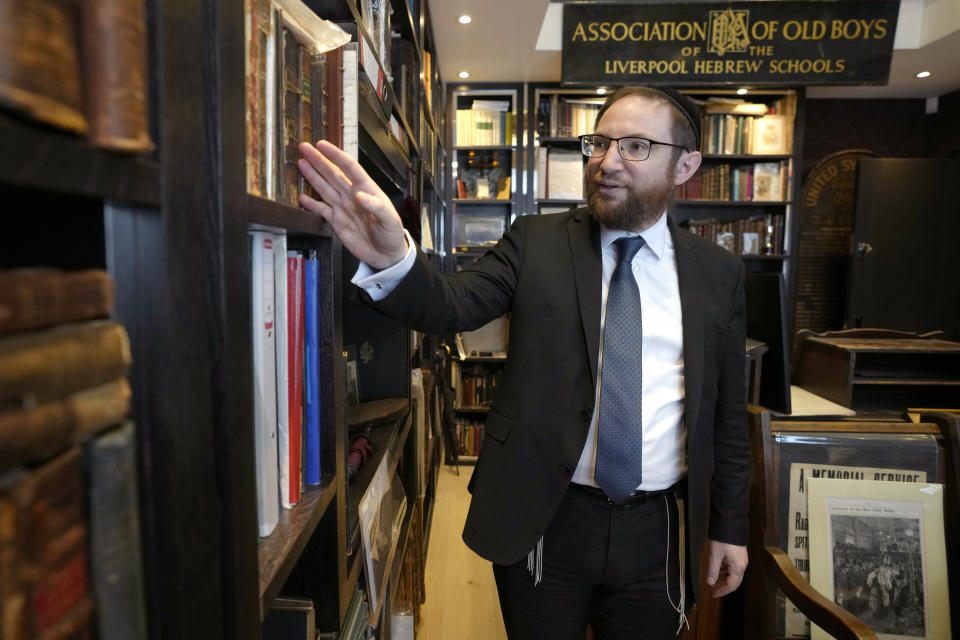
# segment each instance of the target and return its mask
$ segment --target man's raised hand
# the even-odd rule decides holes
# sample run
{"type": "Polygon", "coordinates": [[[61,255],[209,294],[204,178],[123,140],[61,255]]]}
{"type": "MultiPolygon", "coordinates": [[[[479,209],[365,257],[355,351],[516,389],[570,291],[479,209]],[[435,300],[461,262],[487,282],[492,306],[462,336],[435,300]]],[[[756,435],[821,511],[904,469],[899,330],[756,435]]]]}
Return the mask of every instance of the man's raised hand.
{"type": "Polygon", "coordinates": [[[306,210],[320,214],[328,223],[345,248],[357,258],[378,270],[387,268],[401,261],[407,252],[401,219],[390,200],[355,160],[331,143],[321,140],[314,146],[304,142],[298,146],[302,157],[298,163],[300,172],[319,194],[321,201],[300,194],[299,202],[306,210]]]}

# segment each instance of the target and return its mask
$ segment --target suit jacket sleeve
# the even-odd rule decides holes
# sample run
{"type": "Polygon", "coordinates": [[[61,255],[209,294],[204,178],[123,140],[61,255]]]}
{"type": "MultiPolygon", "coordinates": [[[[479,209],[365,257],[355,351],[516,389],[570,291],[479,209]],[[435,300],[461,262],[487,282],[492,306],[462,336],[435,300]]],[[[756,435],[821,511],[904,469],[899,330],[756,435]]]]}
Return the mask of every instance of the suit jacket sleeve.
{"type": "Polygon", "coordinates": [[[708,534],[711,539],[732,544],[747,545],[750,456],[746,417],[745,343],[746,329],[744,298],[745,269],[742,260],[738,260],[738,271],[730,297],[732,301],[726,332],[718,346],[718,395],[714,426],[714,472],[711,484],[711,510],[708,534]]]}
{"type": "Polygon", "coordinates": [[[411,270],[391,293],[376,303],[361,291],[361,296],[370,304],[413,329],[426,333],[441,334],[476,329],[510,311],[517,283],[526,226],[525,217],[520,217],[498,243],[478,261],[456,273],[440,273],[418,248],[417,257],[411,270]]]}

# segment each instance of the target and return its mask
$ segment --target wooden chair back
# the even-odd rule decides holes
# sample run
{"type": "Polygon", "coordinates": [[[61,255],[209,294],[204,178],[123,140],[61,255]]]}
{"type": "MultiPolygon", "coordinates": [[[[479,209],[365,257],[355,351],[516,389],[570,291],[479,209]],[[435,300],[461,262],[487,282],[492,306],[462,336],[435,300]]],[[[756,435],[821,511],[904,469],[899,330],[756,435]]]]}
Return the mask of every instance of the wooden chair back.
{"type": "Polygon", "coordinates": [[[745,600],[749,609],[744,627],[744,638],[768,640],[784,636],[783,614],[778,618],[778,587],[806,614],[834,637],[855,640],[875,638],[875,634],[857,618],[815,592],[787,554],[787,544],[805,545],[806,522],[795,522],[792,530],[786,523],[791,466],[810,472],[807,466],[879,469],[912,469],[919,466],[925,474],[925,481],[945,484],[944,510],[951,592],[951,618],[959,623],[957,607],[960,584],[957,579],[960,562],[955,534],[960,534],[957,491],[960,481],[957,458],[960,417],[943,413],[922,414],[920,422],[848,419],[823,417],[799,419],[775,418],[765,409],[752,406],[747,409],[753,462],[750,514],[750,563],[745,580],[745,600]]]}

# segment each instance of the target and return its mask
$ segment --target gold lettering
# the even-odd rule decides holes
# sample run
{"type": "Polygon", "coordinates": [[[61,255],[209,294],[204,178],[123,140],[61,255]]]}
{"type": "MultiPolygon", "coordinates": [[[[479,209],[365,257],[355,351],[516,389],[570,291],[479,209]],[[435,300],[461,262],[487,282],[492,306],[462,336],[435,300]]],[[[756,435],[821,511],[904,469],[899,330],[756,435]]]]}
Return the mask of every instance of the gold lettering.
{"type": "Polygon", "coordinates": [[[593,22],[589,24],[588,29],[591,37],[588,39],[591,41],[595,41],[599,39],[599,35],[597,27],[597,23],[593,22]]]}
{"type": "Polygon", "coordinates": [[[888,21],[885,17],[876,21],[877,32],[875,36],[876,39],[881,39],[886,37],[887,31],[886,25],[888,21]]]}
{"type": "Polygon", "coordinates": [[[630,25],[629,36],[632,41],[639,41],[643,39],[643,36],[635,34],[635,29],[639,29],[643,27],[646,23],[639,22],[635,22],[630,25]]]}
{"type": "Polygon", "coordinates": [[[626,24],[622,22],[617,22],[612,25],[611,31],[611,35],[612,39],[618,42],[625,40],[628,36],[628,29],[626,24]]]}
{"type": "Polygon", "coordinates": [[[583,24],[582,22],[578,22],[574,33],[571,40],[574,42],[578,40],[578,38],[583,41],[587,40],[584,30],[583,24]]]}
{"type": "Polygon", "coordinates": [[[600,41],[606,41],[610,39],[610,22],[604,22],[599,24],[600,34],[600,41]]]}

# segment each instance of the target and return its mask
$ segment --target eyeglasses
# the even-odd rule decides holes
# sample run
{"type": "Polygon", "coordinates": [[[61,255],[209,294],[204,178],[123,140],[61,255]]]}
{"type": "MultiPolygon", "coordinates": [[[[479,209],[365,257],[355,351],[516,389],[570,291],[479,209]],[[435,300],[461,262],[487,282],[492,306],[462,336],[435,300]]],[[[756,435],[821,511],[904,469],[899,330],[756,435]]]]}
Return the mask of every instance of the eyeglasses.
{"type": "Polygon", "coordinates": [[[674,147],[689,151],[686,147],[670,143],[662,142],[640,137],[630,137],[612,138],[598,134],[587,134],[579,136],[583,155],[592,158],[604,157],[610,147],[612,142],[616,142],[620,155],[624,160],[633,161],[646,161],[649,157],[654,144],[674,147]]]}

